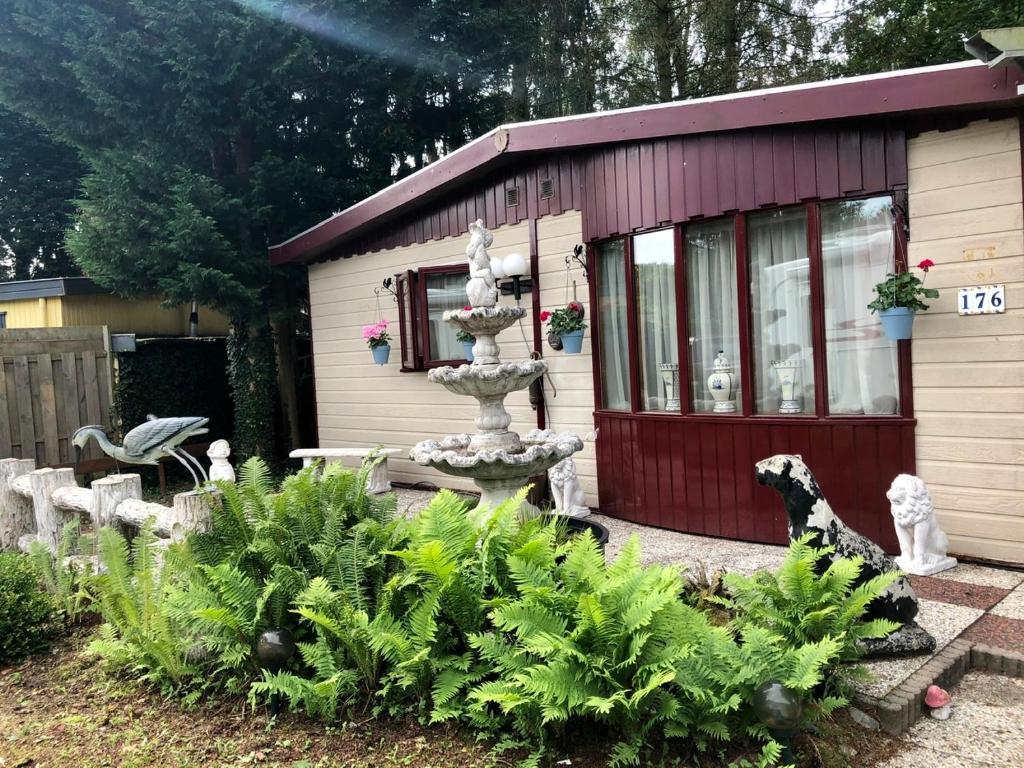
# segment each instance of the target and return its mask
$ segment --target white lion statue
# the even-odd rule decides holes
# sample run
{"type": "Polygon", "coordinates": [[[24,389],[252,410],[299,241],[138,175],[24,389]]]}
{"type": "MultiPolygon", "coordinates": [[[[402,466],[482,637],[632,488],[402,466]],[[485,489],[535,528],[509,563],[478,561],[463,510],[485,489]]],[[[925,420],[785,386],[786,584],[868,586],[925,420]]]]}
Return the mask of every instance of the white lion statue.
{"type": "Polygon", "coordinates": [[[471,307],[493,307],[497,305],[498,291],[495,278],[491,269],[490,258],[486,249],[493,243],[493,235],[484,227],[481,218],[469,224],[470,240],[465,252],[469,263],[469,279],[466,286],[466,291],[471,307]]]}
{"type": "Polygon", "coordinates": [[[577,473],[577,469],[573,459],[569,456],[548,470],[548,477],[556,511],[561,514],[573,517],[585,517],[589,515],[590,511],[585,502],[584,492],[581,486],[577,473]]]}
{"type": "Polygon", "coordinates": [[[901,554],[894,560],[903,572],[915,575],[930,575],[956,566],[957,560],[947,556],[948,538],[939,527],[934,514],[934,506],[926,485],[920,478],[907,474],[900,474],[893,481],[886,495],[891,505],[891,512],[900,546],[901,554]]]}

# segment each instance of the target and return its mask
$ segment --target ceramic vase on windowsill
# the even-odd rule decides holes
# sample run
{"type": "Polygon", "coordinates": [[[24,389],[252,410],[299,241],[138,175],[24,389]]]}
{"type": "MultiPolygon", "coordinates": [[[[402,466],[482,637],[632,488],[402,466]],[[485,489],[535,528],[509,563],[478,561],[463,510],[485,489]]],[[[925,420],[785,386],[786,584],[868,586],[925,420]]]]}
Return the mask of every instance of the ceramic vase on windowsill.
{"type": "Polygon", "coordinates": [[[665,411],[681,411],[678,383],[679,365],[676,363],[665,363],[659,365],[661,375],[665,390],[665,411]]]}
{"type": "Polygon", "coordinates": [[[798,381],[801,364],[799,360],[793,358],[783,361],[772,361],[771,366],[775,371],[780,386],[780,399],[779,414],[790,414],[801,413],[803,409],[798,399],[798,381]]]}
{"type": "Polygon", "coordinates": [[[734,369],[724,354],[724,350],[719,350],[714,361],[713,370],[707,381],[707,385],[714,402],[713,413],[736,413],[736,406],[734,400],[736,384],[734,369]]]}
{"type": "Polygon", "coordinates": [[[464,357],[468,362],[472,362],[474,359],[473,348],[476,341],[465,341],[461,342],[464,350],[464,357]]]}

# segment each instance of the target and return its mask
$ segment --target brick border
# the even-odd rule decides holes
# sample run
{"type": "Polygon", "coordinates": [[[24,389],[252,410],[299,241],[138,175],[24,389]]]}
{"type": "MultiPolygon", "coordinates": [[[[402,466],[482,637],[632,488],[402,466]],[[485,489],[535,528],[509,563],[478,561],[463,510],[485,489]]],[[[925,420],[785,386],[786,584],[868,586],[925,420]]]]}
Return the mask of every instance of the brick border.
{"type": "Polygon", "coordinates": [[[924,702],[925,692],[930,685],[935,684],[948,688],[959,682],[968,671],[975,669],[1013,677],[1024,677],[1024,655],[958,638],[952,641],[917,671],[885,696],[880,698],[863,695],[856,695],[852,704],[874,716],[884,731],[892,735],[902,735],[927,711],[924,702]]]}

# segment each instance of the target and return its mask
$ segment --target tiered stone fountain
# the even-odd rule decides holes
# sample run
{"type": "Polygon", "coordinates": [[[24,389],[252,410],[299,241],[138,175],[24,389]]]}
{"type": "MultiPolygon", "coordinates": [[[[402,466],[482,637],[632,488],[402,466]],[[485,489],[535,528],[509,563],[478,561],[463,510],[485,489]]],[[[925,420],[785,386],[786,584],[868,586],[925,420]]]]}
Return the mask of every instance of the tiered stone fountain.
{"type": "Polygon", "coordinates": [[[471,478],[481,491],[480,508],[491,508],[512,496],[529,482],[529,478],[541,474],[582,448],[582,440],[576,435],[534,429],[522,437],[509,429],[511,418],[504,406],[505,397],[512,392],[523,390],[548,370],[544,359],[501,363],[495,336],[525,317],[526,311],[519,307],[497,306],[498,290],[487,251],[493,240],[492,234],[478,220],[470,225],[470,241],[466,252],[470,268],[470,277],[466,288],[470,309],[446,311],[443,320],[475,336],[472,364],[432,369],[427,378],[457,394],[477,398],[480,412],[474,421],[479,431],[475,434],[449,435],[440,440],[426,440],[416,445],[409,454],[412,460],[450,475],[471,478]]]}

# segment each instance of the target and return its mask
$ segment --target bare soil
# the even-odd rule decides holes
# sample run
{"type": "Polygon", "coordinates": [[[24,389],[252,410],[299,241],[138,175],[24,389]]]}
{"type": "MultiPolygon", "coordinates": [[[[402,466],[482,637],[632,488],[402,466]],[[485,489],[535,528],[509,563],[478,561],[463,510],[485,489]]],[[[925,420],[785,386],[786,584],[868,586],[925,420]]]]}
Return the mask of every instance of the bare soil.
{"type": "MultiPolygon", "coordinates": [[[[515,755],[495,756],[470,733],[436,726],[425,728],[411,719],[376,720],[332,726],[300,715],[284,713],[272,724],[263,710],[253,711],[241,697],[219,696],[187,709],[136,681],[106,673],[97,660],[82,652],[92,629],[79,628],[49,654],[38,655],[17,666],[0,669],[0,768],[97,768],[111,766],[130,768],[195,768],[210,766],[305,768],[499,768],[515,765],[515,755]]],[[[865,731],[843,715],[816,734],[798,737],[801,768],[868,768],[891,756],[900,744],[876,732],[865,731]]],[[[610,744],[600,732],[577,734],[552,761],[556,764],[582,768],[604,768],[610,744]]],[[[739,756],[735,752],[702,759],[701,768],[720,766],[739,756]]],[[[667,765],[689,765],[667,754],[656,762],[667,765]]]]}

